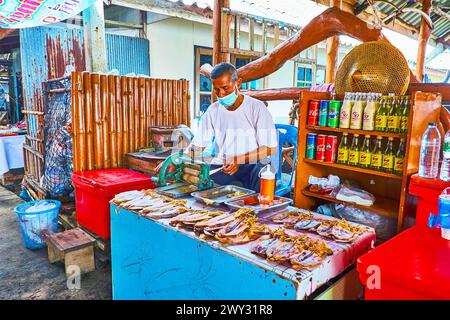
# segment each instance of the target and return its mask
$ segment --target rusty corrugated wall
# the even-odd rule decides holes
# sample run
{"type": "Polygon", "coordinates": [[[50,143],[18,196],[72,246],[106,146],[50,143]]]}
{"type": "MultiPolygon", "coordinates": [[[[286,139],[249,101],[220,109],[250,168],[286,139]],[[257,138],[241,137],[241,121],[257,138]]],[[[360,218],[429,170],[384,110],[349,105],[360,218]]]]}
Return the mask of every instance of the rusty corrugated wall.
{"type": "MultiPolygon", "coordinates": [[[[43,169],[43,156],[44,152],[43,137],[44,101],[45,93],[43,89],[43,83],[48,80],[60,78],[66,75],[70,75],[72,71],[85,71],[85,65],[83,33],[81,27],[66,25],[62,27],[41,27],[21,29],[20,32],[24,106],[26,119],[28,123],[28,131],[24,152],[26,161],[25,168],[25,179],[41,197],[44,192],[39,186],[43,169]]],[[[123,36],[106,34],[106,39],[108,59],[111,69],[117,69],[123,74],[134,72],[138,74],[149,74],[149,49],[148,40],[123,36]]]]}
{"type": "Polygon", "coordinates": [[[75,72],[72,75],[72,132],[74,171],[80,171],[120,167],[124,165],[124,155],[149,145],[149,127],[157,125],[177,125],[181,124],[190,125],[190,107],[189,84],[188,80],[171,80],[136,77],[117,76],[75,72]]]}

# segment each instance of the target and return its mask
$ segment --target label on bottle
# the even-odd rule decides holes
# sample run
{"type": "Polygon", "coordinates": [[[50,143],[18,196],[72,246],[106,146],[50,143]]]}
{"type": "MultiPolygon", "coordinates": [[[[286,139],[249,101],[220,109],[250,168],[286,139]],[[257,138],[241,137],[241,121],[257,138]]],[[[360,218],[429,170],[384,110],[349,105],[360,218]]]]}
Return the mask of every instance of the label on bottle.
{"type": "Polygon", "coordinates": [[[360,151],[350,150],[349,153],[349,158],[348,162],[355,165],[359,163],[360,151]]]}
{"type": "Polygon", "coordinates": [[[403,170],[404,158],[395,157],[394,164],[394,171],[398,172],[402,172],[403,170]]]}
{"type": "Polygon", "coordinates": [[[349,128],[350,121],[349,116],[349,109],[348,107],[344,107],[341,109],[340,116],[340,123],[339,127],[342,128],[349,128]]]}
{"type": "Polygon", "coordinates": [[[444,144],[444,146],[443,151],[446,152],[450,152],[450,142],[446,141],[444,144]]]}
{"type": "Polygon", "coordinates": [[[371,157],[371,166],[376,168],[380,168],[382,164],[382,154],[378,154],[380,153],[376,154],[372,154],[371,157]]]}
{"type": "Polygon", "coordinates": [[[388,116],[387,121],[387,127],[390,129],[398,129],[400,126],[400,117],[398,116],[388,116]]]}
{"type": "Polygon", "coordinates": [[[369,152],[361,152],[360,154],[360,158],[359,162],[361,165],[368,166],[371,164],[371,153],[369,152]]]}
{"type": "Polygon", "coordinates": [[[378,129],[382,129],[386,128],[387,124],[387,116],[385,115],[376,115],[375,122],[375,127],[378,129]]]}
{"type": "Polygon", "coordinates": [[[338,154],[337,161],[340,162],[347,162],[349,158],[349,150],[347,149],[340,149],[338,150],[338,154]]]}
{"type": "Polygon", "coordinates": [[[394,156],[392,155],[383,155],[382,162],[382,167],[386,169],[393,169],[394,163],[394,156]]]}
{"type": "Polygon", "coordinates": [[[402,116],[400,120],[400,127],[402,131],[406,132],[408,128],[408,117],[402,116]]]}
{"type": "Polygon", "coordinates": [[[351,115],[350,128],[358,130],[361,129],[362,123],[362,111],[359,107],[358,109],[354,108],[352,111],[351,115]]]}

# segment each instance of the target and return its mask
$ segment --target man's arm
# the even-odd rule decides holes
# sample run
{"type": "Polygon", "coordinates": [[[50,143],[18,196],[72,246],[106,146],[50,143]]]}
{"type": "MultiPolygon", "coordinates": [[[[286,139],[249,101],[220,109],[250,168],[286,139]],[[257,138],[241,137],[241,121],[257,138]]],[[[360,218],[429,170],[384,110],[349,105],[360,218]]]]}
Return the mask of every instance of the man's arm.
{"type": "Polygon", "coordinates": [[[232,175],[238,170],[240,165],[242,164],[255,163],[260,160],[266,158],[272,154],[277,151],[277,147],[271,147],[263,146],[248,153],[240,155],[227,159],[224,166],[223,172],[232,175]]]}

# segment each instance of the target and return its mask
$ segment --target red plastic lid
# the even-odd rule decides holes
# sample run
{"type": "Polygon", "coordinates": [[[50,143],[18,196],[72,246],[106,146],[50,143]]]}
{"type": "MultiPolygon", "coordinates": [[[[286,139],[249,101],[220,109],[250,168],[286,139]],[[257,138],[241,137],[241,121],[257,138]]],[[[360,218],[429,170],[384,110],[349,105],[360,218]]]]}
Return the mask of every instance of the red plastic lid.
{"type": "Polygon", "coordinates": [[[81,172],[77,172],[73,173],[72,180],[76,183],[94,185],[107,189],[120,187],[124,187],[144,182],[150,180],[150,176],[142,173],[137,172],[132,170],[120,168],[115,168],[113,169],[104,169],[87,171],[81,172]]]}
{"type": "Polygon", "coordinates": [[[450,241],[446,240],[441,237],[439,228],[423,228],[413,227],[401,233],[358,259],[358,271],[363,274],[371,264],[379,266],[382,280],[409,290],[414,290],[435,297],[450,297],[450,241]]]}

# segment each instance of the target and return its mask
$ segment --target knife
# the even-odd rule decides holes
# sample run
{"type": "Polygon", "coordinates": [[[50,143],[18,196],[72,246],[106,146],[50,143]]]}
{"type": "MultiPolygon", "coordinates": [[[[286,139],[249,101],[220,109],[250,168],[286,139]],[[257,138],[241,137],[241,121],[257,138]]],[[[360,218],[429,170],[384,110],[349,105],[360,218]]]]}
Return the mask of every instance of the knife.
{"type": "Polygon", "coordinates": [[[220,167],[216,169],[210,171],[209,175],[215,174],[216,173],[222,170],[223,168],[224,167],[220,167]]]}

